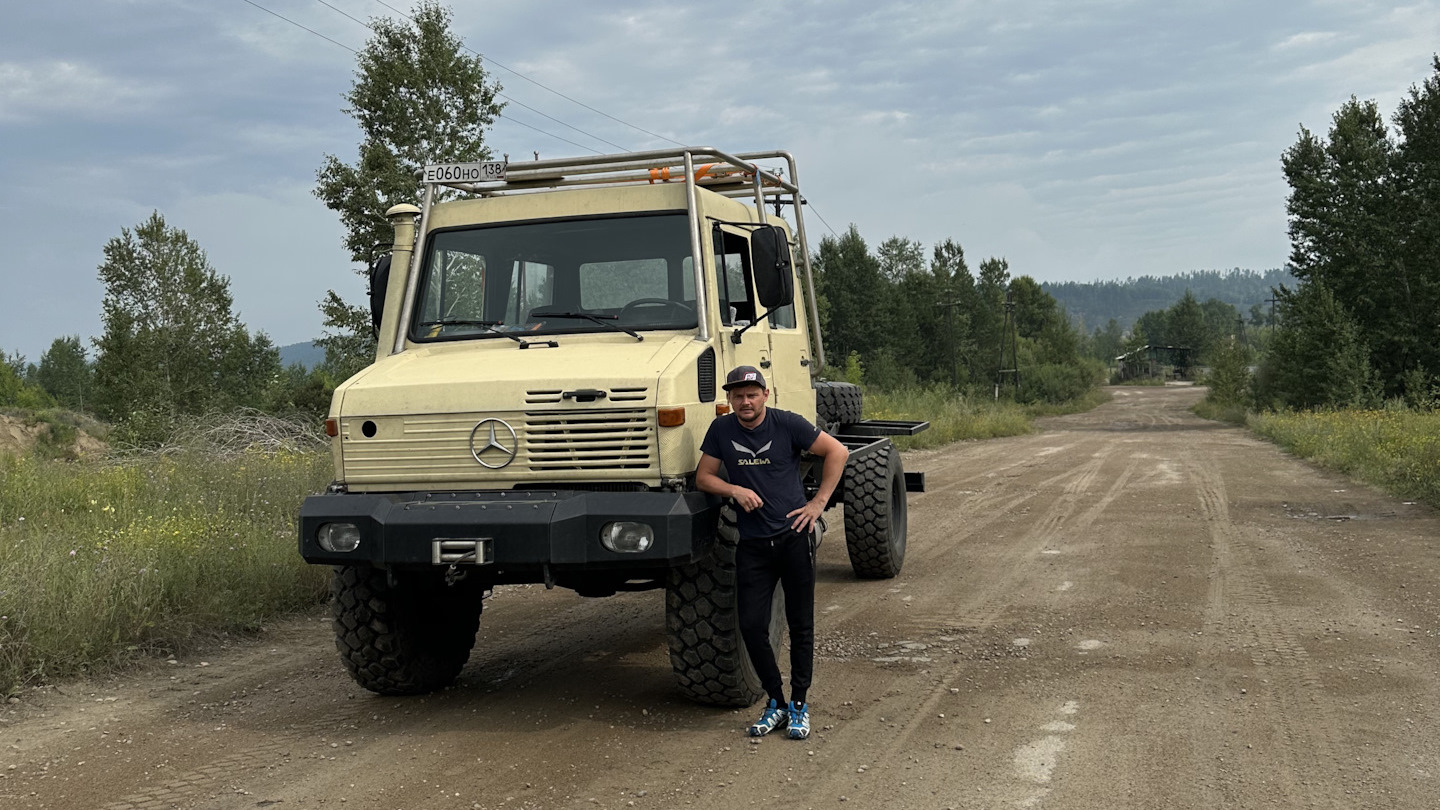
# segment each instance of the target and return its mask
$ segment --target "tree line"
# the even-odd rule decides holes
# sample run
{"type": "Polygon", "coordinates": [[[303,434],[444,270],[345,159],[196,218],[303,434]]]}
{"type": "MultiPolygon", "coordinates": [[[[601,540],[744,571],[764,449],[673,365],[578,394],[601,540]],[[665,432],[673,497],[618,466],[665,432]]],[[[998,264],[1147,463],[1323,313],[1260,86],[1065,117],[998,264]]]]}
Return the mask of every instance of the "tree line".
{"type": "Polygon", "coordinates": [[[1067,311],[1076,322],[1083,326],[1099,326],[1114,317],[1122,330],[1127,330],[1146,313],[1165,310],[1188,294],[1203,302],[1214,300],[1232,305],[1244,315],[1248,324],[1259,326],[1269,324],[1272,290],[1282,285],[1294,285],[1296,279],[1287,268],[1279,268],[1262,271],[1235,268],[1228,270],[1197,270],[1166,276],[1148,275],[1124,279],[1088,282],[1046,282],[1042,285],[1067,311]]]}
{"type": "Polygon", "coordinates": [[[1021,402],[1061,402],[1085,394],[1100,378],[1104,366],[1094,358],[1088,338],[1072,324],[1064,309],[1029,276],[1012,276],[1005,258],[987,257],[972,274],[960,244],[949,238],[933,246],[928,261],[921,243],[898,235],[887,239],[872,252],[854,224],[843,234],[823,238],[814,259],[822,334],[833,375],[889,389],[916,384],[948,386],[959,392],[990,397],[998,383],[1006,396],[1021,402]],[[1001,375],[1004,368],[1018,368],[1018,373],[1001,375]]]}

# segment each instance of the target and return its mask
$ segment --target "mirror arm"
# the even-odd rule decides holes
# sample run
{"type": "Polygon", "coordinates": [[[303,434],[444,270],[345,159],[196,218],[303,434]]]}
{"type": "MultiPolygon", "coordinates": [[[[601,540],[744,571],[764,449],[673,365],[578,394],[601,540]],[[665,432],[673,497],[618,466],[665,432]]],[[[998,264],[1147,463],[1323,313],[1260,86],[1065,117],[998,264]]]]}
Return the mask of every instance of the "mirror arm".
{"type": "Polygon", "coordinates": [[[743,333],[767,318],[768,318],[778,310],[770,309],[763,315],[758,318],[753,322],[732,333],[730,338],[732,343],[737,345],[741,344],[743,333]]]}

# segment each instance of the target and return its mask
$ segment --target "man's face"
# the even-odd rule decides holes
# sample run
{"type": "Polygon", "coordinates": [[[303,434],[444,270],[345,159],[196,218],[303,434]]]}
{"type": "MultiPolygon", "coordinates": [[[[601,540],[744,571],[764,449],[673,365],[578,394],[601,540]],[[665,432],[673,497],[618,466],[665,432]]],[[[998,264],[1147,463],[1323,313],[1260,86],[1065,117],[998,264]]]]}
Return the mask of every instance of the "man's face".
{"type": "Polygon", "coordinates": [[[768,390],[756,384],[733,387],[727,393],[727,398],[732,410],[743,424],[755,423],[763,415],[768,397],[768,390]]]}

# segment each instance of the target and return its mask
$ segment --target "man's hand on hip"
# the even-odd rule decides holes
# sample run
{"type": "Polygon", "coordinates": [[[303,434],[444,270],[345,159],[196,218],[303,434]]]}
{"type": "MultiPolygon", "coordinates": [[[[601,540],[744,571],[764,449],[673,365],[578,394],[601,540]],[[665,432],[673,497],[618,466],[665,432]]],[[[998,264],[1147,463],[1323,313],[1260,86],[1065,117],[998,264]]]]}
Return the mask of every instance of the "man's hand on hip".
{"type": "Polygon", "coordinates": [[[801,533],[808,531],[813,523],[820,517],[825,507],[825,502],[813,498],[800,508],[789,512],[786,516],[795,518],[792,524],[792,529],[801,533]]]}

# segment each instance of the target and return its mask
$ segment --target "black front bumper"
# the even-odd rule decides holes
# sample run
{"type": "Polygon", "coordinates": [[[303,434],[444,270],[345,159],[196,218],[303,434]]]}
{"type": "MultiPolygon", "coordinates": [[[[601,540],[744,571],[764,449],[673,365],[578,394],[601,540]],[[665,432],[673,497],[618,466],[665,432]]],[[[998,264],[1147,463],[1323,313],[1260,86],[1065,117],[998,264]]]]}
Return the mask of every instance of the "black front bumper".
{"type": "Polygon", "coordinates": [[[305,561],[316,564],[398,566],[434,565],[436,540],[489,538],[494,561],[477,567],[498,582],[546,581],[541,577],[602,570],[658,574],[666,568],[693,562],[709,552],[715,536],[720,499],[698,492],[485,491],[460,493],[330,494],[307,497],[301,506],[299,549],[305,561]],[[605,548],[600,541],[601,529],[612,520],[648,523],[654,531],[654,544],[644,552],[619,553],[605,548]],[[327,551],[318,544],[317,531],[326,523],[354,523],[362,537],[358,549],[347,553],[327,551]]]}

